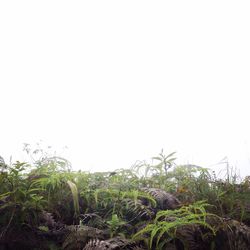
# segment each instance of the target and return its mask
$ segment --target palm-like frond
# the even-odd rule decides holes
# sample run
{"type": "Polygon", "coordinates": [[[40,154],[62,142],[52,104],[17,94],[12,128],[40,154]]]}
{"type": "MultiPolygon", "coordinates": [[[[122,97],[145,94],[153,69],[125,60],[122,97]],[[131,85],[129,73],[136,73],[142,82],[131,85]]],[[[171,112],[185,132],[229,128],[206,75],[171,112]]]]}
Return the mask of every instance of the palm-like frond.
{"type": "Polygon", "coordinates": [[[154,214],[150,206],[145,206],[141,200],[137,200],[135,201],[131,199],[127,198],[125,200],[124,198],[121,202],[123,213],[126,217],[127,219],[132,220],[136,220],[141,219],[148,220],[153,218],[154,214]]]}
{"type": "Polygon", "coordinates": [[[69,250],[82,249],[90,239],[105,239],[105,232],[101,230],[92,227],[84,226],[68,226],[67,228],[69,232],[64,241],[62,247],[63,250],[69,250]]]}
{"type": "Polygon", "coordinates": [[[120,237],[116,237],[103,241],[105,240],[97,240],[99,239],[90,240],[84,248],[83,250],[102,250],[106,249],[109,250],[117,250],[121,249],[126,250],[143,250],[136,242],[126,239],[120,237]]]}
{"type": "Polygon", "coordinates": [[[104,219],[96,213],[87,213],[89,214],[80,215],[81,222],[85,225],[100,229],[104,229],[107,226],[104,219]]]}
{"type": "Polygon", "coordinates": [[[97,239],[93,239],[91,240],[87,243],[83,249],[84,250],[107,250],[114,249],[114,247],[109,243],[105,241],[97,239]]]}
{"type": "Polygon", "coordinates": [[[47,212],[43,210],[40,215],[40,219],[42,224],[43,224],[49,228],[54,228],[56,225],[56,221],[55,221],[53,216],[52,213],[47,212]]]}
{"type": "Polygon", "coordinates": [[[175,209],[179,207],[180,206],[180,202],[176,197],[169,193],[161,189],[155,188],[142,188],[141,190],[153,196],[157,203],[159,209],[164,209],[162,210],[169,209],[175,209]]]}
{"type": "Polygon", "coordinates": [[[176,236],[182,243],[188,249],[193,250],[197,250],[201,249],[205,250],[207,249],[232,250],[245,250],[249,249],[250,243],[250,228],[242,223],[235,220],[230,219],[220,218],[216,216],[208,216],[206,219],[206,223],[208,223],[216,230],[216,234],[211,234],[211,230],[198,224],[192,225],[188,225],[178,228],[176,232],[176,236]]]}
{"type": "Polygon", "coordinates": [[[231,250],[244,250],[249,249],[250,243],[250,227],[249,227],[244,224],[232,219],[228,219],[224,218],[219,220],[215,218],[210,218],[209,216],[208,220],[210,224],[214,224],[217,228],[217,233],[214,240],[216,249],[226,250],[230,249],[231,250]]]}

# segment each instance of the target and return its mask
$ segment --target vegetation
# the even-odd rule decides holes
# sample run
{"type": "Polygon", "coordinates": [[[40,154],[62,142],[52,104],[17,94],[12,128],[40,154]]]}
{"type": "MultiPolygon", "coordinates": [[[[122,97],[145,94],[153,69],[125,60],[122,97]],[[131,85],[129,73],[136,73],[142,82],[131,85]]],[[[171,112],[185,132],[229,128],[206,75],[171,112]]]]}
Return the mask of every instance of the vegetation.
{"type": "Polygon", "coordinates": [[[165,155],[162,151],[158,156],[153,158],[152,163],[140,162],[130,169],[119,169],[112,172],[100,172],[92,173],[80,171],[73,171],[69,162],[61,157],[51,157],[40,150],[31,151],[26,144],[26,150],[32,157],[32,163],[24,163],[18,162],[7,165],[1,157],[0,160],[0,249],[42,249],[84,250],[97,249],[220,249],[248,249],[250,242],[250,180],[248,176],[241,183],[237,183],[235,178],[229,171],[226,180],[222,181],[207,169],[192,165],[175,165],[175,153],[165,155]],[[33,158],[40,152],[42,157],[33,158]]]}

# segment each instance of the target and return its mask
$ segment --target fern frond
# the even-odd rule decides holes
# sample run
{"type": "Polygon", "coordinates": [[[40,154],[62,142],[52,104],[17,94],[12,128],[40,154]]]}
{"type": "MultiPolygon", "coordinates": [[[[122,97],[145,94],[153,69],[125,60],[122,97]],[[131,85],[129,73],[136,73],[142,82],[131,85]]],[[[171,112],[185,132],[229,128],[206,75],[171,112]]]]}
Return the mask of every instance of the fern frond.
{"type": "MultiPolygon", "coordinates": [[[[214,236],[216,232],[216,229],[208,223],[206,221],[207,214],[211,216],[211,214],[206,213],[202,202],[197,204],[194,204],[186,207],[182,207],[179,209],[173,210],[159,211],[156,216],[154,222],[149,224],[141,230],[135,234],[133,238],[137,239],[141,239],[144,237],[148,237],[148,243],[150,250],[154,246],[158,247],[160,243],[164,245],[168,242],[174,239],[178,239],[178,235],[181,235],[181,231],[186,227],[192,227],[198,225],[209,230],[214,236]]],[[[186,243],[185,241],[189,239],[184,239],[184,243],[186,243]]]]}

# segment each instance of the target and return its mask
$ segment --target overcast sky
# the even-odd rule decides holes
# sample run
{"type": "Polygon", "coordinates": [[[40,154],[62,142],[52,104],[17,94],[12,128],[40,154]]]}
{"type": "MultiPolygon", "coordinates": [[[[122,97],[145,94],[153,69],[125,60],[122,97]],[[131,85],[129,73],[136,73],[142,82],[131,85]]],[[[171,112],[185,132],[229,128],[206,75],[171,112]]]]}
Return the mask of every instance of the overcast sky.
{"type": "Polygon", "coordinates": [[[45,145],[50,145],[72,162],[75,169],[102,171],[131,166],[136,160],[144,160],[156,155],[163,149],[168,153],[177,151],[178,163],[191,163],[207,167],[217,163],[227,156],[231,165],[237,167],[243,176],[250,175],[250,92],[248,88],[250,84],[250,5],[249,1],[107,1],[30,1],[0,1],[0,108],[1,112],[0,131],[0,153],[7,162],[11,154],[17,160],[22,158],[22,142],[34,144],[42,139],[45,145]],[[62,150],[65,145],[68,149],[62,150]]]}

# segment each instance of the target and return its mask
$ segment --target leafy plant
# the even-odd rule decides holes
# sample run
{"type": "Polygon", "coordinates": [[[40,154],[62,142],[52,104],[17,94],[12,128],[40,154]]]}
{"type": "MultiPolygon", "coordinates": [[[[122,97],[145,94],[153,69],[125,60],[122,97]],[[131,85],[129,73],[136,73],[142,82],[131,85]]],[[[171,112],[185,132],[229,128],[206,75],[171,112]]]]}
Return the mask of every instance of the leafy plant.
{"type": "Polygon", "coordinates": [[[79,205],[78,194],[78,190],[76,184],[69,180],[68,179],[67,183],[69,186],[72,194],[74,206],[75,213],[74,216],[77,217],[79,216],[80,212],[79,205]]]}
{"type": "Polygon", "coordinates": [[[227,249],[246,249],[250,242],[250,228],[240,223],[243,222],[250,226],[250,192],[249,177],[239,183],[234,173],[227,168],[227,179],[221,180],[210,170],[194,165],[175,165],[175,153],[167,154],[162,152],[149,163],[144,161],[138,163],[130,169],[120,169],[110,172],[98,172],[72,171],[70,163],[65,159],[54,154],[44,152],[42,149],[33,150],[27,147],[28,153],[33,157],[30,163],[18,163],[7,165],[0,157],[0,244],[9,249],[17,249],[16,245],[22,249],[33,250],[35,245],[39,249],[103,249],[104,246],[111,249],[162,249],[166,248],[195,249],[202,249],[206,250],[212,247],[222,250],[227,249]],[[228,219],[223,217],[232,217],[228,219]]]}
{"type": "Polygon", "coordinates": [[[209,224],[206,221],[207,216],[212,214],[206,213],[205,207],[209,205],[201,201],[193,204],[188,206],[184,206],[179,209],[173,210],[164,210],[158,212],[154,221],[138,232],[132,237],[135,239],[142,239],[148,235],[150,235],[147,243],[150,249],[155,249],[155,247],[158,249],[162,249],[164,245],[174,239],[178,238],[177,234],[177,230],[184,226],[191,225],[200,225],[209,229],[210,229],[213,234],[217,231],[209,224]],[[156,246],[153,248],[153,242],[156,246]]]}
{"type": "Polygon", "coordinates": [[[116,215],[118,214],[112,214],[111,220],[108,220],[107,223],[109,226],[110,231],[110,235],[111,239],[115,234],[116,236],[117,232],[121,227],[122,226],[126,224],[127,223],[123,221],[116,215]]]}

